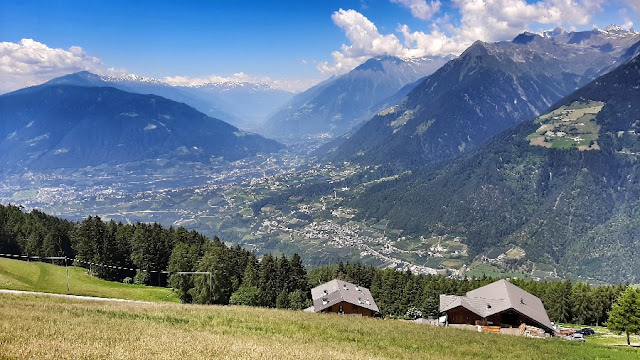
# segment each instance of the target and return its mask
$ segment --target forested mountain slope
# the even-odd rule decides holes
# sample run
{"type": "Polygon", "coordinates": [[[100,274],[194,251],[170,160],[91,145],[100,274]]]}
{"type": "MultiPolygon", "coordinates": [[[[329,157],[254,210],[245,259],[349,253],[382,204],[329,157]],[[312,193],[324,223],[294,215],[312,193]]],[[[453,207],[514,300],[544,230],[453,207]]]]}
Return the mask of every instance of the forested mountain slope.
{"type": "Polygon", "coordinates": [[[613,29],[571,33],[558,30],[540,35],[524,33],[511,42],[488,43],[476,42],[459,57],[449,62],[417,86],[399,103],[380,112],[327,155],[328,160],[357,162],[365,165],[390,164],[400,168],[414,167],[449,159],[469,151],[500,131],[532,119],[558,100],[590,81],[602,72],[628,60],[628,50],[640,40],[640,33],[613,29]]]}
{"type": "Polygon", "coordinates": [[[283,147],[276,142],[257,135],[240,131],[235,127],[222,121],[209,117],[186,105],[153,95],[135,94],[109,87],[91,87],[68,85],[44,85],[25,89],[0,96],[0,160],[5,171],[27,169],[58,168],[62,167],[73,168],[103,164],[114,164],[170,156],[176,159],[195,161],[207,161],[212,157],[222,157],[229,160],[235,160],[260,152],[274,152],[283,147]]]}
{"type": "Polygon", "coordinates": [[[437,170],[418,170],[397,180],[375,185],[354,202],[361,218],[389,219],[390,227],[402,229],[409,234],[447,233],[463,236],[477,260],[485,256],[493,249],[519,247],[525,250],[527,256],[511,265],[519,266],[536,263],[552,264],[567,272],[599,280],[639,282],[640,275],[640,57],[635,57],[632,61],[597,79],[555,104],[546,115],[502,133],[474,152],[437,170]]]}

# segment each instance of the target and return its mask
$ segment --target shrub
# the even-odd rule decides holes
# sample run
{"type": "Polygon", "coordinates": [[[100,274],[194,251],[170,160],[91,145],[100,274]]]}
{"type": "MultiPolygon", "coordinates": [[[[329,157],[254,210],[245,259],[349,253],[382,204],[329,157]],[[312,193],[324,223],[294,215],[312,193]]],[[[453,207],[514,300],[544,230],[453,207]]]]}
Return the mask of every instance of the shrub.
{"type": "Polygon", "coordinates": [[[148,272],[139,272],[135,275],[133,280],[134,284],[143,285],[148,285],[150,282],[150,276],[148,272]]]}
{"type": "Polygon", "coordinates": [[[261,304],[262,293],[257,287],[253,286],[242,286],[231,295],[229,302],[232,305],[260,306],[261,304]]]}

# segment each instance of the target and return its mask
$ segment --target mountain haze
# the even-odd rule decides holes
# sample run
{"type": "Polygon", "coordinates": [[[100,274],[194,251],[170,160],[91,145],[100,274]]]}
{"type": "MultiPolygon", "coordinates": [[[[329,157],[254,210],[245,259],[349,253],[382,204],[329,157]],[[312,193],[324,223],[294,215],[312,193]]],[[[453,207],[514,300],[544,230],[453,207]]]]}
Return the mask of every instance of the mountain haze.
{"type": "Polygon", "coordinates": [[[208,83],[191,86],[174,86],[157,79],[130,75],[122,77],[103,76],[84,71],[49,80],[48,84],[64,84],[84,86],[108,86],[117,88],[128,92],[158,95],[174,101],[182,102],[193,107],[209,116],[228,122],[235,126],[243,128],[257,128],[266,117],[291,98],[294,94],[290,92],[277,89],[265,84],[257,84],[237,81],[231,82],[208,83]]]}
{"type": "Polygon", "coordinates": [[[341,135],[359,123],[369,118],[378,111],[386,99],[405,86],[431,73],[444,64],[447,58],[426,58],[404,59],[393,56],[382,56],[370,59],[348,73],[321,83],[298,95],[268,119],[265,125],[265,133],[278,137],[285,137],[297,138],[314,135],[325,134],[332,137],[341,135]]]}

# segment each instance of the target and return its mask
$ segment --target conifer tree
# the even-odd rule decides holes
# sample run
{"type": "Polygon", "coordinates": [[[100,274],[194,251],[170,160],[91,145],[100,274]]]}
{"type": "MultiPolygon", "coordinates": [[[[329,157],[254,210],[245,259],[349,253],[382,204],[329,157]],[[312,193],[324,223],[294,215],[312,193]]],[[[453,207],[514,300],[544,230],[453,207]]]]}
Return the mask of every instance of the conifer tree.
{"type": "Polygon", "coordinates": [[[589,286],[583,283],[576,283],[572,288],[571,298],[570,298],[572,305],[571,311],[573,315],[573,322],[579,324],[588,324],[594,316],[594,300],[589,286]]]}
{"type": "Polygon", "coordinates": [[[262,259],[260,265],[259,288],[263,295],[264,301],[264,305],[268,307],[274,307],[276,304],[276,299],[280,291],[278,288],[278,269],[274,257],[270,254],[265,254],[262,259]]]}
{"type": "Polygon", "coordinates": [[[627,345],[630,346],[630,334],[640,334],[640,291],[629,286],[621,295],[615,303],[614,303],[607,322],[607,328],[619,334],[626,333],[627,345]]]}
{"type": "MultiPolygon", "coordinates": [[[[194,271],[199,257],[197,245],[191,245],[187,243],[178,243],[173,250],[171,256],[168,271],[173,272],[187,272],[194,271]]],[[[195,288],[193,278],[200,275],[176,274],[172,274],[169,280],[169,284],[178,294],[179,299],[184,303],[190,303],[193,301],[191,289],[195,288]]]]}

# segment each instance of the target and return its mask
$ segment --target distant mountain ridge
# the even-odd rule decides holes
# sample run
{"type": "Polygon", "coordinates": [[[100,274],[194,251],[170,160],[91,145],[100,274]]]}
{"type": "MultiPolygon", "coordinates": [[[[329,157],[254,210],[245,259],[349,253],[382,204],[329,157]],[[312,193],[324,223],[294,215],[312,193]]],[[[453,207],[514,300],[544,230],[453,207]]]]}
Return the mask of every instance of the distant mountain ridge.
{"type": "Polygon", "coordinates": [[[212,82],[203,84],[188,86],[172,85],[162,80],[130,74],[120,77],[94,74],[86,71],[82,71],[50,80],[47,84],[71,84],[85,86],[111,86],[129,92],[158,95],[176,101],[183,102],[210,116],[226,121],[236,126],[255,129],[270,114],[292,97],[294,93],[276,88],[269,84],[263,83],[253,83],[237,81],[212,82]]]}
{"type": "Polygon", "coordinates": [[[524,33],[516,37],[513,42],[484,43],[477,41],[457,58],[449,62],[428,77],[396,104],[378,113],[327,155],[329,161],[352,161],[367,165],[384,164],[405,168],[418,166],[450,159],[468,151],[502,130],[531,119],[560,99],[604,72],[628,60],[628,53],[640,39],[640,33],[618,29],[571,32],[558,29],[541,34],[524,33]]]}
{"type": "Polygon", "coordinates": [[[640,281],[640,177],[640,55],[631,61],[600,77],[556,103],[545,115],[505,131],[474,151],[448,164],[417,170],[396,180],[374,185],[350,205],[358,209],[358,217],[364,219],[387,219],[391,227],[416,236],[433,233],[461,236],[477,261],[486,258],[497,261],[494,255],[516,247],[524,251],[524,258],[504,260],[511,269],[528,270],[551,265],[569,274],[602,281],[640,281]]]}
{"type": "Polygon", "coordinates": [[[4,171],[20,171],[20,169],[73,168],[103,164],[113,164],[167,157],[189,161],[208,161],[213,157],[235,160],[261,152],[267,153],[277,151],[283,147],[278,143],[255,134],[244,132],[233,126],[220,120],[209,117],[189,106],[159,96],[130,93],[111,87],[79,86],[78,82],[88,83],[98,80],[94,77],[80,74],[0,96],[0,160],[4,165],[4,171]]]}
{"type": "Polygon", "coordinates": [[[388,98],[405,86],[433,72],[451,58],[443,57],[406,59],[393,56],[378,56],[370,59],[346,74],[329,79],[296,96],[265,122],[265,133],[275,137],[288,138],[301,138],[322,134],[332,137],[341,135],[380,110],[379,106],[388,98]]]}

